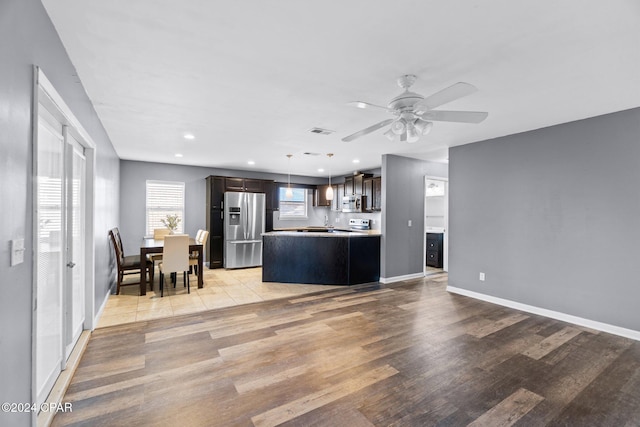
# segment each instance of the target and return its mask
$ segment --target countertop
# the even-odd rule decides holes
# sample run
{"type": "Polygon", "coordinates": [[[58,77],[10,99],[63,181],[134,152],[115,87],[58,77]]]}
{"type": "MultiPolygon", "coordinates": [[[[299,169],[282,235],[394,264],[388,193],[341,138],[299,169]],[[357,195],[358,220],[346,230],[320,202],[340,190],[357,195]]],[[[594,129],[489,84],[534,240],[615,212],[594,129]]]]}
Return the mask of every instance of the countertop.
{"type": "Polygon", "coordinates": [[[347,228],[316,226],[309,226],[305,227],[278,228],[271,232],[265,233],[262,235],[273,236],[288,236],[311,237],[361,237],[380,236],[380,230],[354,230],[347,228]]]}

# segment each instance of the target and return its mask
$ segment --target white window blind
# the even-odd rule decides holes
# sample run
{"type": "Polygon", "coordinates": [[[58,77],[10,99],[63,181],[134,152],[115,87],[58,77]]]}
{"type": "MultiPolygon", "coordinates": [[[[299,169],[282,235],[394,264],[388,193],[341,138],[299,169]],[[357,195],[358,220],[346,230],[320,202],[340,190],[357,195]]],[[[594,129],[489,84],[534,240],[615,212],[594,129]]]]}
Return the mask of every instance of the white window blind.
{"type": "Polygon", "coordinates": [[[279,219],[302,219],[307,218],[307,189],[303,188],[292,188],[293,195],[290,199],[286,197],[286,187],[279,187],[279,219]]]}
{"type": "Polygon", "coordinates": [[[151,236],[154,229],[167,227],[161,222],[169,215],[177,215],[180,220],[176,232],[183,233],[184,227],[184,198],[185,186],[183,182],[153,181],[149,180],[146,183],[146,235],[151,236]]]}

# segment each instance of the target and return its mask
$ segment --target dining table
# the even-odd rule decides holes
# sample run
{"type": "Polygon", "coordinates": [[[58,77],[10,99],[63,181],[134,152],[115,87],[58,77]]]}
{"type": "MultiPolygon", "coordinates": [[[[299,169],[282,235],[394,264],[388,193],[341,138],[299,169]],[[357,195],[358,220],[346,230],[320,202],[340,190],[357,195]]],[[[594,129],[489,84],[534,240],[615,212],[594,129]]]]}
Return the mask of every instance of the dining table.
{"type": "MultiPolygon", "coordinates": [[[[163,253],[164,239],[144,238],[143,239],[140,249],[140,260],[145,260],[148,254],[159,253],[163,253]]],[[[197,271],[198,283],[198,288],[203,288],[203,244],[196,242],[195,238],[190,237],[189,242],[189,251],[193,253],[197,251],[198,257],[197,271]]],[[[140,280],[140,295],[142,296],[146,295],[147,275],[146,269],[141,269],[140,280]]]]}

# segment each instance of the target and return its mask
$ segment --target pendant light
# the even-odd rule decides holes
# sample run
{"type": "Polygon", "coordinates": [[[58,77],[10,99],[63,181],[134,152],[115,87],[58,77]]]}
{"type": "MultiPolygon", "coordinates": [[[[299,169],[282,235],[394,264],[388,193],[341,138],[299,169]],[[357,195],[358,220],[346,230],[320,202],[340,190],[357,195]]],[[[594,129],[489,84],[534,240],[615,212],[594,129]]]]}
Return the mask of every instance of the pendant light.
{"type": "Polygon", "coordinates": [[[292,155],[293,154],[287,154],[288,162],[288,184],[287,189],[285,195],[286,198],[291,199],[293,196],[293,192],[290,183],[290,163],[292,155]]]}
{"type": "Polygon", "coordinates": [[[332,153],[328,153],[327,155],[329,158],[330,163],[329,170],[329,186],[327,187],[326,194],[326,200],[328,201],[332,201],[333,199],[333,189],[331,183],[331,158],[332,158],[334,154],[332,153]]]}

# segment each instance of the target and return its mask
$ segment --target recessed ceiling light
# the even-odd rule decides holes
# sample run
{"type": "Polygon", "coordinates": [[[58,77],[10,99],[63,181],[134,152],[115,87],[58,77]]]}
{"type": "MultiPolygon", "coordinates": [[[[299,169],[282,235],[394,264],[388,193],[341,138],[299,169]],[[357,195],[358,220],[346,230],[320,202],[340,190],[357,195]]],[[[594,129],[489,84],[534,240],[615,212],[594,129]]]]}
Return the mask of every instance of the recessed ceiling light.
{"type": "Polygon", "coordinates": [[[357,164],[358,163],[361,161],[358,159],[354,159],[352,162],[357,164]]]}
{"type": "Polygon", "coordinates": [[[183,156],[184,155],[180,153],[176,153],[175,156],[177,158],[182,158],[183,156]]]}
{"type": "Polygon", "coordinates": [[[251,160],[250,159],[247,163],[250,165],[255,165],[255,161],[251,160]]]}
{"type": "Polygon", "coordinates": [[[323,168],[319,168],[318,171],[319,172],[324,172],[324,169],[323,168]]]}
{"type": "Polygon", "coordinates": [[[194,135],[190,133],[186,133],[185,135],[184,133],[184,138],[188,140],[192,140],[196,138],[195,137],[194,135]]]}

